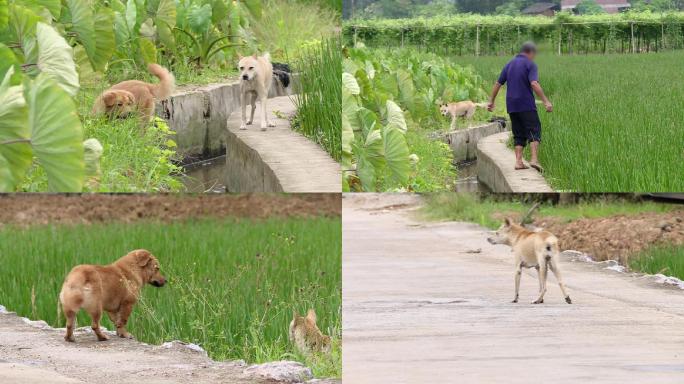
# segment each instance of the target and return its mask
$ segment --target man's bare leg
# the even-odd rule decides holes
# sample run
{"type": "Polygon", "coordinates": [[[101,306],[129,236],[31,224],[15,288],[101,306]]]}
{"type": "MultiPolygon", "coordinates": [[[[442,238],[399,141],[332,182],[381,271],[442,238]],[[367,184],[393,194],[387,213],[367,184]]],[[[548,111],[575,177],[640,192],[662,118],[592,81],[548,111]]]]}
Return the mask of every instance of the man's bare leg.
{"type": "Polygon", "coordinates": [[[541,166],[539,165],[538,156],[539,141],[533,141],[530,143],[531,155],[530,162],[530,166],[531,166],[541,172],[541,166]]]}
{"type": "Polygon", "coordinates": [[[515,168],[516,170],[523,169],[527,169],[528,167],[524,165],[522,158],[523,152],[523,146],[516,146],[514,147],[515,151],[516,161],[515,168]]]}

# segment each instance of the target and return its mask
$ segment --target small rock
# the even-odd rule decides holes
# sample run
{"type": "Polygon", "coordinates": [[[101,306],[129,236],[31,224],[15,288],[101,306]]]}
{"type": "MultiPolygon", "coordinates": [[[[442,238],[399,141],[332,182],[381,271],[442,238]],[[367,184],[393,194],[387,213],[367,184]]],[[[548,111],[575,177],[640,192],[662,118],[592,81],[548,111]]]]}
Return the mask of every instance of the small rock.
{"type": "Polygon", "coordinates": [[[192,351],[200,354],[207,357],[207,352],[200,346],[196,344],[183,342],[178,340],[174,340],[172,341],[163,343],[159,348],[170,349],[174,349],[184,351],[192,351]]]}
{"type": "Polygon", "coordinates": [[[270,380],[287,383],[301,383],[314,378],[311,369],[298,362],[290,361],[278,361],[276,362],[272,362],[250,366],[242,372],[246,375],[251,375],[270,380]]]}

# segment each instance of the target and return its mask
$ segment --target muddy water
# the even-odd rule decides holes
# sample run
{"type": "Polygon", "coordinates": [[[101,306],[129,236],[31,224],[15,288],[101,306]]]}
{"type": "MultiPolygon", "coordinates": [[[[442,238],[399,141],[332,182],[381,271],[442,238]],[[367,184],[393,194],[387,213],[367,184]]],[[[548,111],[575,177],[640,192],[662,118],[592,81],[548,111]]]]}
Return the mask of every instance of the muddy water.
{"type": "Polygon", "coordinates": [[[456,167],[458,178],[456,182],[454,191],[457,192],[469,193],[476,192],[490,192],[490,189],[484,184],[479,182],[477,178],[477,160],[459,163],[456,167]]]}
{"type": "Polygon", "coordinates": [[[184,166],[184,176],[181,178],[186,188],[187,192],[196,193],[222,193],[226,192],[226,187],[224,183],[225,173],[224,175],[226,156],[221,156],[202,161],[184,166]]]}

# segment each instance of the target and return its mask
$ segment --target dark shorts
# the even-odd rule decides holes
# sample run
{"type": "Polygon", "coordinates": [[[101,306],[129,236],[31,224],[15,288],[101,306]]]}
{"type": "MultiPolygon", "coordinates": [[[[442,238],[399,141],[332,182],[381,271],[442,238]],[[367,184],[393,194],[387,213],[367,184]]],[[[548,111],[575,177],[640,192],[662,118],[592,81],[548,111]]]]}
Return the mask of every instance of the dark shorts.
{"type": "Polygon", "coordinates": [[[541,142],[541,123],[538,116],[537,111],[527,111],[525,112],[514,112],[509,114],[511,121],[515,147],[516,146],[521,146],[525,147],[528,143],[534,141],[541,142]]]}

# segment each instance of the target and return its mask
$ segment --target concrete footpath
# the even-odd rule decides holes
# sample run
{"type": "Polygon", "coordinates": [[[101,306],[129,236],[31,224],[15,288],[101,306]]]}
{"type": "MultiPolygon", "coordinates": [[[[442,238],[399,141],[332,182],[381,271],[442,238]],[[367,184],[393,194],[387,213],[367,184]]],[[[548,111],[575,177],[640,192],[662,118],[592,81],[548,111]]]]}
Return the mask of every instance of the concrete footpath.
{"type": "Polygon", "coordinates": [[[563,257],[560,264],[573,304],[565,303],[554,278],[550,276],[544,305],[532,305],[538,290],[535,270],[526,270],[522,277],[520,303],[513,304],[514,275],[510,247],[486,243],[487,229],[468,223],[426,223],[414,220],[411,212],[419,203],[419,197],[406,195],[347,195],[343,200],[343,381],[351,383],[489,383],[684,383],[684,291],[654,283],[650,280],[607,270],[600,266],[563,257]]]}
{"type": "MultiPolygon", "coordinates": [[[[239,109],[232,113],[227,124],[226,165],[228,178],[225,182],[230,192],[305,192],[310,193],[341,192],[341,172],[340,165],[315,143],[304,136],[292,130],[288,118],[294,114],[296,109],[289,96],[270,98],[267,105],[269,117],[277,125],[264,131],[260,129],[262,103],[257,103],[254,121],[246,130],[240,130],[241,114],[239,109]]],[[[249,115],[250,108],[246,111],[249,115]]]]}
{"type": "MultiPolygon", "coordinates": [[[[477,168],[478,179],[489,187],[493,192],[522,193],[538,193],[553,192],[553,190],[540,173],[532,168],[521,170],[514,170],[515,160],[515,152],[506,145],[512,133],[508,131],[491,135],[480,139],[477,144],[477,168]]],[[[524,163],[529,166],[526,160],[524,163]]]]}

